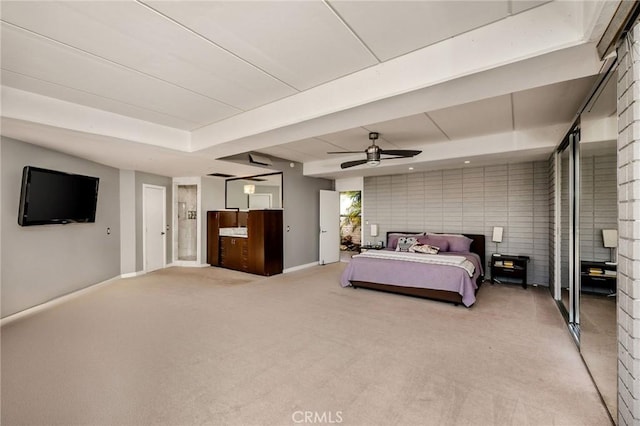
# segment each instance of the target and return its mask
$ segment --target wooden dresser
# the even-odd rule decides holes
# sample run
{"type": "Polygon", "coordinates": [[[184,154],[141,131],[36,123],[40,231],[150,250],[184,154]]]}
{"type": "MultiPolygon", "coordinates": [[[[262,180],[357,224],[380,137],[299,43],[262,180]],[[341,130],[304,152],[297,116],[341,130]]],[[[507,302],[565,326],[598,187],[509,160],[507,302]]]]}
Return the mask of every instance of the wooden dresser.
{"type": "Polygon", "coordinates": [[[219,251],[219,266],[231,269],[240,270],[246,272],[250,272],[248,249],[248,238],[225,236],[220,236],[219,251]]]}
{"type": "Polygon", "coordinates": [[[267,276],[282,273],[283,265],[283,210],[252,210],[248,212],[230,211],[207,211],[207,262],[211,265],[267,276]],[[246,227],[247,236],[245,237],[235,235],[229,236],[220,235],[220,228],[237,228],[246,227]]]}

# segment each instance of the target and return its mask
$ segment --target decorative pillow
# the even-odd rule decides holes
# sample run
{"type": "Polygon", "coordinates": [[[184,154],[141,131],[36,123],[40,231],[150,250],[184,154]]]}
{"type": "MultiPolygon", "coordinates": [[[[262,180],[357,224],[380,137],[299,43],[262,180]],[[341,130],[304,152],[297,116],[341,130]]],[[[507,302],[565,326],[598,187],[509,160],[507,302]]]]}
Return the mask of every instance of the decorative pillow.
{"type": "Polygon", "coordinates": [[[462,252],[466,253],[470,252],[470,246],[473,240],[463,235],[459,234],[427,234],[430,241],[433,238],[444,238],[448,243],[448,251],[453,252],[462,252]]]}
{"type": "Polygon", "coordinates": [[[387,243],[387,247],[392,250],[395,250],[397,247],[397,243],[399,238],[402,237],[413,237],[422,236],[425,234],[421,233],[409,234],[395,233],[391,233],[387,235],[388,240],[387,243]]]}
{"type": "Polygon", "coordinates": [[[450,251],[449,241],[446,237],[442,237],[439,235],[433,234],[429,234],[423,238],[425,239],[418,239],[421,243],[438,247],[440,252],[446,252],[450,251]]]}
{"type": "Polygon", "coordinates": [[[427,244],[422,244],[418,242],[417,242],[409,248],[409,252],[419,253],[430,254],[438,254],[439,250],[440,250],[439,247],[432,246],[427,244]]]}
{"type": "Polygon", "coordinates": [[[408,252],[411,247],[418,242],[416,237],[399,237],[397,241],[397,244],[396,251],[404,252],[408,252]]]}

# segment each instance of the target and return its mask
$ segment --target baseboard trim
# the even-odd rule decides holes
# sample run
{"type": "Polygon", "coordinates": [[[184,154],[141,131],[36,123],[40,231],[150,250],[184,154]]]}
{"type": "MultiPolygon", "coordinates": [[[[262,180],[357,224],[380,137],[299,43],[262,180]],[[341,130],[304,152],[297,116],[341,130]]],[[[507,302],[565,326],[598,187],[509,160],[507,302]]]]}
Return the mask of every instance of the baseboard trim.
{"type": "Polygon", "coordinates": [[[166,265],[166,267],[191,267],[198,268],[209,267],[210,265],[206,263],[201,263],[199,264],[193,261],[182,261],[178,260],[166,265]]]}
{"type": "Polygon", "coordinates": [[[84,288],[80,289],[68,294],[56,298],[24,310],[10,315],[4,318],[0,319],[0,327],[4,326],[19,319],[27,317],[58,305],[73,299],[119,280],[123,276],[119,275],[117,276],[84,288]]]}
{"type": "Polygon", "coordinates": [[[145,274],[147,272],[142,271],[139,271],[135,272],[122,274],[121,273],[120,278],[130,278],[140,276],[145,274]]]}
{"type": "Polygon", "coordinates": [[[310,263],[301,265],[300,265],[293,267],[284,269],[282,273],[287,273],[294,272],[300,270],[309,268],[315,266],[316,266],[320,263],[318,261],[310,263]]]}

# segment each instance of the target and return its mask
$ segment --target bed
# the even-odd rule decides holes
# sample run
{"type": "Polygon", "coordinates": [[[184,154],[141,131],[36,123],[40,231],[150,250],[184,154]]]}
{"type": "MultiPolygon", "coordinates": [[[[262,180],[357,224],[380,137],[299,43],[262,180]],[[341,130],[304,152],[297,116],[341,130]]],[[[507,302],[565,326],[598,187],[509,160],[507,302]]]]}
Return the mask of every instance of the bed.
{"type": "MultiPolygon", "coordinates": [[[[353,257],[340,277],[342,287],[364,288],[449,302],[470,307],[475,303],[475,296],[484,278],[483,266],[485,262],[485,236],[477,234],[451,234],[393,231],[387,233],[387,249],[370,251],[353,257]],[[435,243],[444,239],[450,239],[461,235],[471,240],[468,251],[443,251],[434,255],[395,252],[394,238],[401,236],[411,236],[435,243]],[[430,259],[424,260],[418,258],[423,256],[430,259]],[[474,266],[469,269],[469,263],[474,266]]],[[[459,250],[459,246],[451,247],[459,250]]]]}

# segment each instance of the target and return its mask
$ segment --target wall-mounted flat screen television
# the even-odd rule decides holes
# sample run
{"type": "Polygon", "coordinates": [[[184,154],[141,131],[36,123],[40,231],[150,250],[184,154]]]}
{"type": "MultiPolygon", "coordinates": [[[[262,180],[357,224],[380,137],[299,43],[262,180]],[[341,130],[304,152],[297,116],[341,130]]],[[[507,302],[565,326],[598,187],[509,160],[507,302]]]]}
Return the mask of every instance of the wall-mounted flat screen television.
{"type": "Polygon", "coordinates": [[[68,173],[29,166],[25,166],[23,171],[18,220],[19,225],[24,226],[52,224],[62,224],[84,222],[95,222],[98,192],[99,178],[68,173]]]}

